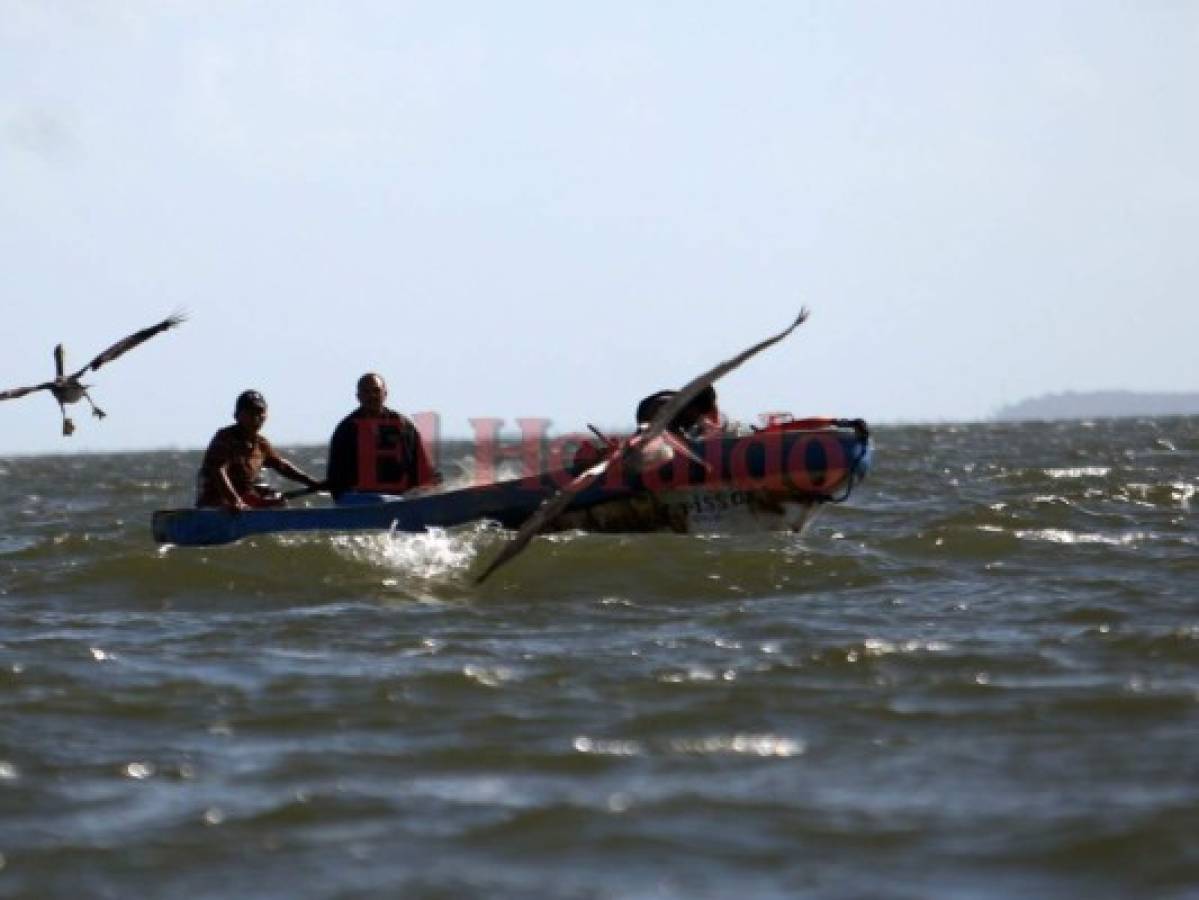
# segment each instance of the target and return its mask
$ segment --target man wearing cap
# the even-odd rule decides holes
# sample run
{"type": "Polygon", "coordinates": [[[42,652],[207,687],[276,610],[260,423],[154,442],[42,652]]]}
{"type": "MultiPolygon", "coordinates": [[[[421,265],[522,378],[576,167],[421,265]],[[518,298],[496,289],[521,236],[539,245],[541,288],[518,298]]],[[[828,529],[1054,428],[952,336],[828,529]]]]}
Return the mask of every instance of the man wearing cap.
{"type": "Polygon", "coordinates": [[[289,479],[297,481],[315,490],[323,485],[276,453],[271,444],[260,432],[267,416],[267,403],[259,391],[247,390],[237,397],[234,414],[235,424],[218,430],[209,444],[198,474],[196,506],[201,507],[220,506],[235,510],[257,507],[283,505],[283,498],[266,494],[256,487],[255,482],[263,466],[273,469],[289,479]]]}
{"type": "Polygon", "coordinates": [[[326,486],[337,499],[348,493],[374,493],[399,494],[411,489],[440,482],[441,476],[432,466],[418,430],[410,419],[386,406],[387,388],[384,379],[376,373],[366,373],[359,378],[355,391],[359,406],[339,423],[331,438],[328,456],[326,486]]]}

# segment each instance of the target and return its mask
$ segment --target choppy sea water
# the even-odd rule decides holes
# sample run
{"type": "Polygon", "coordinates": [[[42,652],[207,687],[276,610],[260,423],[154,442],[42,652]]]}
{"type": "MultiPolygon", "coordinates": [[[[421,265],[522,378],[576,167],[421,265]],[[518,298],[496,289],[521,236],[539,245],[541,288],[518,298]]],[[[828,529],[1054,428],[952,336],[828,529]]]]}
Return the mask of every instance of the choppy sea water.
{"type": "MultiPolygon", "coordinates": [[[[849,503],[824,510],[807,534],[729,537],[560,535],[543,539],[481,589],[469,581],[504,536],[485,527],[415,536],[267,537],[213,550],[158,549],[149,536],[151,510],[187,504],[198,452],[0,459],[0,897],[416,897],[691,898],[756,897],[1199,897],[1199,419],[1149,421],[880,428],[874,473],[849,503]]],[[[292,457],[319,472],[320,448],[298,448],[292,457]]]]}

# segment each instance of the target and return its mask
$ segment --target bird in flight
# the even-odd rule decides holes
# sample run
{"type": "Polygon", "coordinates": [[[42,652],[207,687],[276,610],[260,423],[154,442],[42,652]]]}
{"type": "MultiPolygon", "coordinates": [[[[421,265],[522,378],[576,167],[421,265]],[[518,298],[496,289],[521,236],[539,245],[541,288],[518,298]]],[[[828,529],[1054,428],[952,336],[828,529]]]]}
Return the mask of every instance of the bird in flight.
{"type": "Polygon", "coordinates": [[[84,385],[79,379],[90,370],[96,370],[152,337],[185,321],[185,315],[175,314],[158,323],[131,334],[104,350],[81,369],[69,375],[64,374],[65,366],[65,355],[63,345],[59,344],[53,349],[57,375],[54,380],[35,385],[0,391],[0,400],[15,399],[36,391],[49,390],[59,404],[63,419],[63,434],[69,436],[75,431],[75,425],[66,413],[66,406],[85,398],[92,407],[93,416],[103,418],[106,414],[94,404],[87,390],[91,385],[84,385]]]}
{"type": "Polygon", "coordinates": [[[478,585],[521,552],[533,538],[566,510],[575,496],[602,476],[614,462],[640,454],[647,445],[666,432],[671,422],[703,391],[717,380],[735,369],[755,355],[784,339],[808,319],[809,311],[805,306],[787,328],[747,349],[694,378],[680,389],[668,402],[661,406],[645,429],[619,443],[610,455],[581,473],[570,483],[544,502],[524,523],[516,534],[475,580],[478,585]]]}

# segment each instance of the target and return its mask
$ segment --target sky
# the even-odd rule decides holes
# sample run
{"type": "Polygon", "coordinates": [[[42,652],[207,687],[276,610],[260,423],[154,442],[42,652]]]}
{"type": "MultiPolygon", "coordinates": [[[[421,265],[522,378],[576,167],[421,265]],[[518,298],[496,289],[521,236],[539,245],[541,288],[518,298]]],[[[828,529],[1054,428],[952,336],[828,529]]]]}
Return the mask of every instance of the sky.
{"type": "Polygon", "coordinates": [[[395,409],[439,414],[443,435],[470,435],[472,418],[548,418],[556,432],[629,424],[638,398],[686,380],[789,323],[802,304],[813,311],[804,327],[718,384],[723,411],[744,422],[775,409],[886,422],[985,419],[1005,403],[1060,389],[1199,390],[1194,338],[1199,331],[1199,4],[1189,0],[940,2],[497,2],[112,0],[0,0],[0,390],[51,378],[53,346],[64,342],[70,369],[129,332],[183,309],[190,319],[87,378],[107,420],[74,406],[75,436],[62,437],[58,407],[46,392],[0,403],[0,455],[204,446],[244,388],[261,389],[272,406],[265,433],[278,444],[321,443],[354,404],[354,381],[367,370],[386,376],[395,409]]]}

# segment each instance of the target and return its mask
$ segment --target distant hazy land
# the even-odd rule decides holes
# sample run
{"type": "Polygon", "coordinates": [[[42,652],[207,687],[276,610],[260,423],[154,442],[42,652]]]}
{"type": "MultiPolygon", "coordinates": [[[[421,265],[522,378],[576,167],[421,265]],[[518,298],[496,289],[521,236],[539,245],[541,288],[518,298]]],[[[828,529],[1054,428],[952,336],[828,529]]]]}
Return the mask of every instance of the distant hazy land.
{"type": "Polygon", "coordinates": [[[1043,395],[1003,407],[994,415],[996,419],[1005,421],[1123,417],[1150,417],[1180,415],[1199,415],[1199,393],[1158,393],[1123,391],[1099,391],[1095,392],[1068,392],[1043,395]]]}

